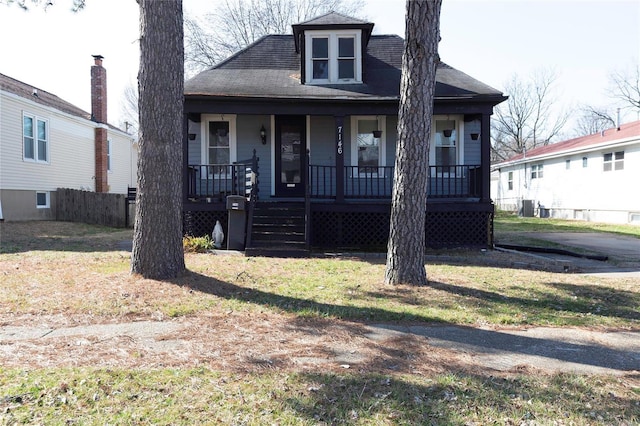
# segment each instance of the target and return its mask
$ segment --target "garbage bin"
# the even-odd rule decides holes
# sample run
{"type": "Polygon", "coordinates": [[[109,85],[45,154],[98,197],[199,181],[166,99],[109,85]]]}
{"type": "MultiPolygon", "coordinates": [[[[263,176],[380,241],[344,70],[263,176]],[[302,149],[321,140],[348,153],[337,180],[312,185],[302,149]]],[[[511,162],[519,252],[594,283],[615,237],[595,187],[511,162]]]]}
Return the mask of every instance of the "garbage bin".
{"type": "Polygon", "coordinates": [[[228,212],[227,245],[227,250],[245,250],[245,229],[246,225],[245,206],[246,201],[245,197],[238,195],[231,195],[226,197],[226,207],[228,212]]]}

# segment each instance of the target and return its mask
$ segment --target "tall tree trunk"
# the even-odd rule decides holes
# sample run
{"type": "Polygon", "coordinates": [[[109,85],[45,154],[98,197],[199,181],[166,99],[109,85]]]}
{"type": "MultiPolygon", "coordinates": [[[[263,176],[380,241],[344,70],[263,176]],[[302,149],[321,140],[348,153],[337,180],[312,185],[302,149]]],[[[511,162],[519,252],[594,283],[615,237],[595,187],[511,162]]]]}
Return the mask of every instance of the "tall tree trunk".
{"type": "Polygon", "coordinates": [[[397,152],[395,162],[394,183],[385,277],[386,284],[404,284],[423,285],[427,284],[427,277],[424,264],[425,228],[428,177],[429,150],[435,83],[436,68],[439,61],[438,50],[440,13],[442,0],[415,1],[407,0],[406,7],[406,32],[403,56],[399,111],[397,152]]]}
{"type": "Polygon", "coordinates": [[[140,7],[140,43],[141,55],[138,81],[139,87],[139,114],[140,118],[137,204],[134,231],[131,271],[147,278],[164,279],[175,277],[185,270],[182,242],[182,173],[183,101],[184,67],[182,0],[138,0],[140,7]]]}

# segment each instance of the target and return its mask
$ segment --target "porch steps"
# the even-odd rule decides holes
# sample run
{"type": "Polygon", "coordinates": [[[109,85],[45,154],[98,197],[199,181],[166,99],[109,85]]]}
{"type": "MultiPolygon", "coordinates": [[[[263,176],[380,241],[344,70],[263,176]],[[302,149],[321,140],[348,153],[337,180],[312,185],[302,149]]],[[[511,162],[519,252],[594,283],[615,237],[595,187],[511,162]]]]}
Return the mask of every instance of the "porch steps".
{"type": "Polygon", "coordinates": [[[245,256],[290,257],[308,257],[309,253],[305,240],[305,210],[304,203],[298,202],[264,202],[256,202],[253,215],[253,224],[251,232],[251,245],[245,249],[245,256]]]}

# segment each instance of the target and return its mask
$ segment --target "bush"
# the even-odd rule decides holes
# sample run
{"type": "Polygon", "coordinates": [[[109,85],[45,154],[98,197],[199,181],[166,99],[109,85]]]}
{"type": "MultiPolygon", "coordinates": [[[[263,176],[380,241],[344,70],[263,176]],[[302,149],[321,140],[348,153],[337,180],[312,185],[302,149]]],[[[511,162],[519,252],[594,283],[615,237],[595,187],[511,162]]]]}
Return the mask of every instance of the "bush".
{"type": "Polygon", "coordinates": [[[206,252],[214,247],[213,241],[209,235],[202,236],[204,237],[185,236],[183,239],[183,248],[185,252],[189,252],[202,253],[206,252]]]}

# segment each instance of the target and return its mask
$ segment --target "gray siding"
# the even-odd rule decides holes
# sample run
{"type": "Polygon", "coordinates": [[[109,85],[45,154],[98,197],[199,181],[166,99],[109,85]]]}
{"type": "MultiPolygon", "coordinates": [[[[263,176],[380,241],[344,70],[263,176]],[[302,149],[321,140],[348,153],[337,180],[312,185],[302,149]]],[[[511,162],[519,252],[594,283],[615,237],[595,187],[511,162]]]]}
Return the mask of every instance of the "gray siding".
{"type": "Polygon", "coordinates": [[[326,116],[313,116],[310,120],[310,132],[311,136],[310,147],[310,163],[313,165],[319,165],[330,166],[335,165],[336,148],[335,145],[335,121],[334,117],[326,116]]]}
{"type": "Polygon", "coordinates": [[[188,164],[202,164],[203,162],[201,158],[202,141],[201,128],[201,123],[191,122],[193,121],[188,121],[188,133],[197,135],[194,140],[188,140],[188,164]]]}
{"type": "Polygon", "coordinates": [[[237,161],[243,161],[252,158],[254,148],[259,159],[259,198],[268,198],[271,193],[271,119],[269,115],[238,115],[236,124],[237,140],[237,161]],[[260,130],[261,126],[265,126],[267,137],[267,144],[263,146],[260,137],[260,130]]]}
{"type": "Polygon", "coordinates": [[[479,120],[475,120],[464,124],[464,163],[472,165],[481,165],[481,140],[480,136],[477,140],[472,140],[470,134],[473,133],[480,133],[481,124],[479,120]]]}

